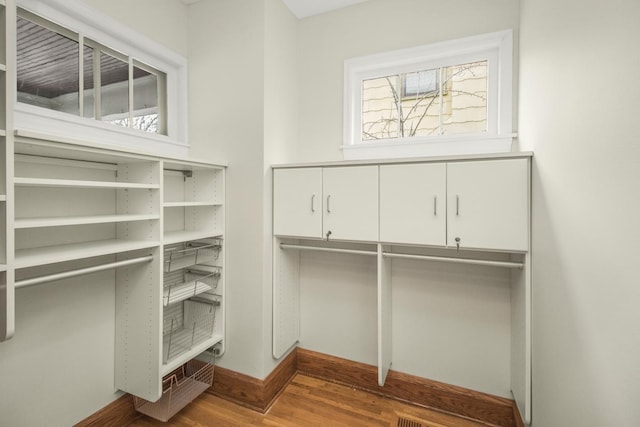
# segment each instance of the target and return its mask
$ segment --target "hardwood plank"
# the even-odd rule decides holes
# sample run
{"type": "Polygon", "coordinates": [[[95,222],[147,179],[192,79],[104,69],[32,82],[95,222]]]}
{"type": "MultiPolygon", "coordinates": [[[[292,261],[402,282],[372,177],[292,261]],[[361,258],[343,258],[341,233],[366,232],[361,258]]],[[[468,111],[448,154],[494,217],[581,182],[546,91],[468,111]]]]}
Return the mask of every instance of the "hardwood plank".
{"type": "Polygon", "coordinates": [[[262,414],[208,393],[202,395],[168,422],[163,423],[144,416],[130,423],[129,427],[180,426],[202,426],[221,425],[233,427],[238,426],[276,426],[280,427],[317,426],[397,426],[400,418],[412,421],[423,427],[486,427],[491,425],[412,405],[365,391],[332,382],[297,374],[287,385],[266,414],[262,414]]]}
{"type": "Polygon", "coordinates": [[[384,387],[380,387],[377,383],[377,367],[298,348],[297,354],[298,366],[298,371],[312,376],[353,386],[389,397],[462,416],[500,426],[511,427],[513,422],[513,401],[503,398],[394,371],[389,371],[384,387]]]}
{"type": "Polygon", "coordinates": [[[74,427],[101,427],[106,425],[113,426],[126,426],[141,415],[135,410],[132,396],[127,394],[122,396],[113,402],[92,415],[76,424],[74,427]]]}

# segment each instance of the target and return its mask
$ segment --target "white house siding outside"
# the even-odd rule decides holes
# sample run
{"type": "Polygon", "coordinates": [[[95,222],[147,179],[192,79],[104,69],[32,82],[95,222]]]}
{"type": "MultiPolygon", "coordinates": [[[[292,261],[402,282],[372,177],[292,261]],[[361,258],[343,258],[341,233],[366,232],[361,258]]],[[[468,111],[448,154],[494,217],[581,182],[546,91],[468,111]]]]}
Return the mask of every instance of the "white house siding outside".
{"type": "Polygon", "coordinates": [[[426,75],[418,84],[416,72],[382,77],[363,81],[362,90],[362,142],[383,139],[388,139],[485,132],[487,128],[487,61],[449,66],[438,69],[421,72],[426,75]],[[421,89],[417,92],[404,94],[403,83],[408,77],[414,77],[414,87],[421,89]],[[443,84],[438,84],[428,76],[436,77],[443,84]]]}

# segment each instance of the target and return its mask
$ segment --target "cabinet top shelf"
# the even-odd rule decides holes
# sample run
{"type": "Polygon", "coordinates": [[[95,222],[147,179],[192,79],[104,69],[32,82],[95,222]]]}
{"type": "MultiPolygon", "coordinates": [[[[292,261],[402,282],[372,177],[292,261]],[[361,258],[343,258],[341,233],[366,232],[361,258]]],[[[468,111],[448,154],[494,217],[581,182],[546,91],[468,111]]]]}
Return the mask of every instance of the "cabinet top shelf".
{"type": "Polygon", "coordinates": [[[157,184],[135,183],[120,182],[100,181],[72,180],[36,178],[18,177],[14,177],[14,183],[18,186],[51,187],[93,188],[118,189],[158,189],[161,187],[157,184]]]}
{"type": "Polygon", "coordinates": [[[272,169],[287,168],[324,167],[331,167],[369,165],[403,164],[414,163],[446,162],[463,161],[500,159],[519,158],[528,158],[533,157],[533,152],[511,152],[448,156],[421,157],[411,158],[383,159],[360,160],[346,161],[320,162],[283,164],[272,165],[272,169]]]}

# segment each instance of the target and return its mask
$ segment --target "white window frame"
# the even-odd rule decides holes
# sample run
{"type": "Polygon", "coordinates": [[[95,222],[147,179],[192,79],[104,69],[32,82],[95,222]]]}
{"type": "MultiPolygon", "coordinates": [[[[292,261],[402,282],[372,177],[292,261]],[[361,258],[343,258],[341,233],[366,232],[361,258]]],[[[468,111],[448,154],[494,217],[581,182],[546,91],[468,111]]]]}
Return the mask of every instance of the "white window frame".
{"type": "Polygon", "coordinates": [[[511,151],[512,143],[515,136],[512,131],[513,51],[513,39],[512,30],[503,31],[355,58],[344,60],[344,129],[342,151],[345,160],[475,154],[511,151]],[[488,60],[487,131],[481,133],[386,139],[375,141],[362,141],[362,81],[386,76],[478,61],[488,60]]]}
{"type": "Polygon", "coordinates": [[[30,131],[86,141],[88,145],[112,145],[138,152],[184,156],[189,152],[188,138],[187,59],[124,25],[114,19],[99,12],[80,0],[17,0],[16,5],[54,23],[137,60],[166,74],[167,126],[167,135],[156,134],[118,126],[96,120],[17,102],[17,94],[15,101],[15,129],[23,131],[30,131]]]}

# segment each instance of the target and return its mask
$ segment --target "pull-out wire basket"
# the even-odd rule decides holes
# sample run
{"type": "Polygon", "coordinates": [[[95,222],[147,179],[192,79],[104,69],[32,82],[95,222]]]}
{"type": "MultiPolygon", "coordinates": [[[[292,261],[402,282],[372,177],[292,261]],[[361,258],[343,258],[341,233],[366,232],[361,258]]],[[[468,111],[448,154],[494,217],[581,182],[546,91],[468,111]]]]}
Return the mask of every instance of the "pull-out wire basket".
{"type": "Polygon", "coordinates": [[[165,247],[164,262],[164,272],[171,272],[198,264],[207,265],[213,265],[219,258],[222,247],[222,242],[217,239],[210,241],[199,241],[187,242],[175,245],[165,247]]]}
{"type": "Polygon", "coordinates": [[[207,298],[188,299],[178,304],[174,304],[165,309],[163,323],[163,363],[167,363],[177,357],[189,351],[194,347],[212,338],[214,333],[216,311],[222,297],[218,295],[206,294],[207,298]]]}
{"type": "Polygon", "coordinates": [[[213,384],[214,366],[215,359],[212,355],[212,363],[208,363],[197,359],[193,359],[189,361],[163,378],[163,388],[162,395],[158,401],[152,402],[134,396],[134,405],[136,410],[155,419],[166,422],[178,412],[213,384]]]}
{"type": "Polygon", "coordinates": [[[184,270],[180,270],[170,273],[165,273],[164,281],[163,300],[163,305],[166,306],[179,302],[206,292],[216,291],[221,274],[220,267],[214,271],[202,271],[190,269],[184,270]]]}

